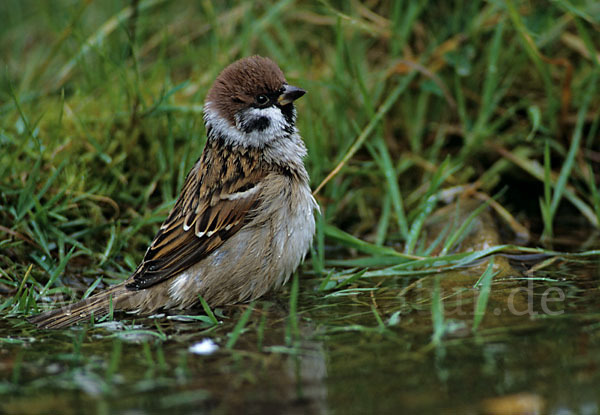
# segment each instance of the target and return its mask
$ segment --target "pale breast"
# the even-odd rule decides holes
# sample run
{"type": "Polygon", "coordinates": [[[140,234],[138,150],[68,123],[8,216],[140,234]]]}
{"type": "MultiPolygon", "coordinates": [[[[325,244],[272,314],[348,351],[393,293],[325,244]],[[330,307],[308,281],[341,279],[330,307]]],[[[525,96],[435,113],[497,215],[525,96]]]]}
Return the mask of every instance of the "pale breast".
{"type": "Polygon", "coordinates": [[[274,202],[272,210],[272,226],[274,230],[272,248],[277,255],[273,262],[273,277],[277,277],[271,282],[273,287],[277,288],[284,284],[303,259],[310,247],[315,231],[314,209],[319,209],[307,184],[291,180],[287,178],[279,178],[280,185],[271,187],[271,189],[275,189],[279,186],[280,192],[279,202],[274,202]],[[288,191],[282,190],[287,185],[288,191]]]}
{"type": "Polygon", "coordinates": [[[174,278],[169,287],[169,294],[172,302],[167,306],[185,308],[196,302],[199,293],[212,306],[242,302],[260,297],[270,290],[278,288],[284,284],[303,259],[310,247],[315,230],[314,210],[319,208],[311,193],[308,184],[303,181],[274,173],[263,181],[260,207],[254,214],[254,218],[213,253],[206,258],[174,278]]]}

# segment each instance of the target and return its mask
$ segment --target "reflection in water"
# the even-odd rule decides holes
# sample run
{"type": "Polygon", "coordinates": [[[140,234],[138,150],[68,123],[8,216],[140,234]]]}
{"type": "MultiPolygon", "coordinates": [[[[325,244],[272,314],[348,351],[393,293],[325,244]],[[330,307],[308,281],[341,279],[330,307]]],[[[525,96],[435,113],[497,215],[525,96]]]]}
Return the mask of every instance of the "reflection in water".
{"type": "MultiPolygon", "coordinates": [[[[477,334],[470,331],[475,290],[467,288],[459,299],[454,288],[472,286],[473,270],[465,270],[461,276],[441,278],[447,331],[439,347],[428,347],[431,337],[431,283],[426,278],[398,297],[408,284],[400,280],[382,281],[376,294],[335,297],[310,296],[320,281],[305,279],[299,310],[299,339],[295,342],[286,305],[258,302],[244,331],[231,351],[225,349],[233,328],[247,305],[223,309],[222,324],[213,329],[197,321],[185,322],[164,318],[135,321],[136,330],[120,335],[135,322],[128,320],[87,331],[80,328],[62,331],[38,331],[18,318],[1,320],[0,335],[4,343],[0,353],[0,391],[4,396],[0,409],[1,413],[124,413],[155,414],[168,412],[185,413],[387,414],[406,413],[494,413],[494,397],[537,396],[549,413],[597,413],[600,403],[596,388],[600,383],[600,349],[598,273],[596,264],[589,266],[561,265],[561,273],[569,272],[570,278],[558,282],[497,280],[487,310],[501,309],[501,314],[487,313],[477,334]],[[565,313],[543,314],[540,300],[548,286],[562,288],[566,300],[554,303],[565,313]],[[523,311],[532,297],[534,314],[512,315],[505,301],[515,288],[520,288],[516,307],[523,311]],[[190,353],[188,347],[209,337],[220,349],[209,356],[190,353]],[[380,327],[373,311],[378,312],[386,327],[380,327]],[[389,317],[399,311],[395,319],[389,317]]],[[[278,298],[285,304],[285,293],[278,298]]]]}

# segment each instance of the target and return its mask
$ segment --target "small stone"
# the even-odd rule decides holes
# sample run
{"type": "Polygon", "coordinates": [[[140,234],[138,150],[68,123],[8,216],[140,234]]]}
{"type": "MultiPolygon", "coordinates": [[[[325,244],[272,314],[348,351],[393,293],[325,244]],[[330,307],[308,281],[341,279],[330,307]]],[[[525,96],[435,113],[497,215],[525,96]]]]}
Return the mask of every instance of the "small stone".
{"type": "Polygon", "coordinates": [[[209,355],[213,353],[219,349],[219,346],[210,339],[206,338],[201,341],[194,344],[189,347],[188,350],[191,353],[201,355],[209,355]]]}

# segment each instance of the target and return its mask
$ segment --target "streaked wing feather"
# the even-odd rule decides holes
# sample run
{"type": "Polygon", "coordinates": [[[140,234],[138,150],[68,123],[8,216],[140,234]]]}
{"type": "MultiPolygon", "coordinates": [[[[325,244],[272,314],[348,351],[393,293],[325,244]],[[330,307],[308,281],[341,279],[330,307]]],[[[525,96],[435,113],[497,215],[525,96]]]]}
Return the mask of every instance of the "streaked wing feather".
{"type": "Polygon", "coordinates": [[[144,289],[168,279],[176,275],[205,258],[239,230],[251,217],[259,202],[259,191],[245,193],[243,197],[229,198],[225,196],[257,186],[264,175],[260,171],[241,180],[235,174],[224,169],[224,178],[211,187],[204,183],[208,172],[200,172],[201,168],[194,168],[187,177],[181,195],[147,251],[144,258],[127,285],[131,289],[144,289]]]}

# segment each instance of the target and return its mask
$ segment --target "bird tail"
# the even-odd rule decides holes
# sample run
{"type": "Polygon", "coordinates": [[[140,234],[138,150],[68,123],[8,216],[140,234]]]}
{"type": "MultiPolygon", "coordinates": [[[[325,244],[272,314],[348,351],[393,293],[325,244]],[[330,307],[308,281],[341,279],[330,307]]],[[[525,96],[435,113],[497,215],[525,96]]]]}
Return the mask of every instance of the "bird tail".
{"type": "Polygon", "coordinates": [[[84,320],[89,320],[93,314],[95,319],[106,315],[110,312],[111,302],[114,310],[121,308],[120,304],[134,293],[126,288],[125,284],[119,284],[88,298],[62,308],[45,312],[35,316],[28,318],[29,322],[43,329],[56,329],[68,327],[84,320]]]}

